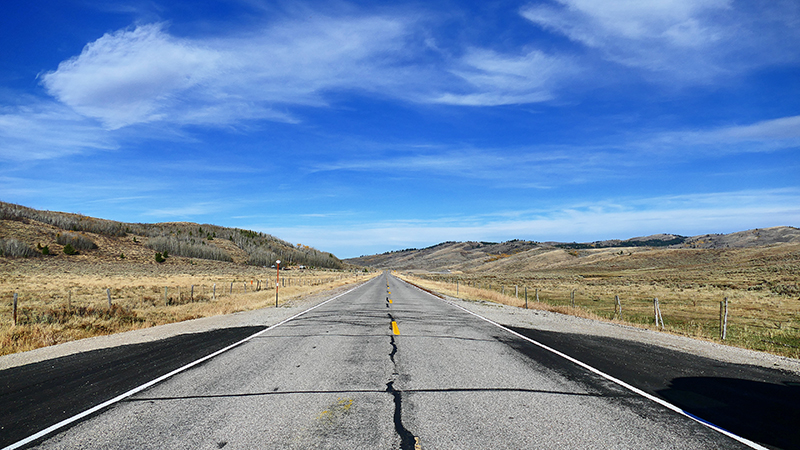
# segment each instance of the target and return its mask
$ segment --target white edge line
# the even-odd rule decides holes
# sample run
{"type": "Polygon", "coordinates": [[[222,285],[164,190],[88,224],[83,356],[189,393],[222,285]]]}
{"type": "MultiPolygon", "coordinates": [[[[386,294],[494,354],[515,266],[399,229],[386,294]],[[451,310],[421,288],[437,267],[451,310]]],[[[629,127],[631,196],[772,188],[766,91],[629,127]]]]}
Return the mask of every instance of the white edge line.
{"type": "Polygon", "coordinates": [[[109,400],[55,424],[4,448],[1,450],[11,450],[19,448],[48,435],[49,434],[123,400],[171,377],[215,357],[255,338],[275,328],[301,316],[309,312],[353,291],[363,286],[373,280],[367,280],[361,284],[347,291],[337,295],[325,301],[282,321],[215,352],[192,362],[137,387],[109,400]]]}
{"type": "Polygon", "coordinates": [[[500,324],[467,309],[448,300],[440,298],[412,284],[411,285],[423,292],[454,307],[458,308],[491,324],[508,332],[543,349],[553,353],[602,377],[618,385],[665,407],[675,412],[737,441],[754,449],[763,450],[770,450],[759,444],[737,435],[716,425],[687,412],[677,406],[637,388],[598,369],[535,340],[514,331],[500,324]]]}

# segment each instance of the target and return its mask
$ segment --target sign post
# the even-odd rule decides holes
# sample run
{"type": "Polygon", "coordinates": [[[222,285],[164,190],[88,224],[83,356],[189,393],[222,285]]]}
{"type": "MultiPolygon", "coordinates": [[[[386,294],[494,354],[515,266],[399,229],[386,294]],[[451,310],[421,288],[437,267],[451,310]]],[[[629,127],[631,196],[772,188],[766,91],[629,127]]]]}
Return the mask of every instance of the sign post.
{"type": "Polygon", "coordinates": [[[279,270],[280,272],[280,260],[277,260],[276,263],[276,269],[277,267],[276,274],[276,309],[278,306],[278,294],[280,283],[279,270]]]}

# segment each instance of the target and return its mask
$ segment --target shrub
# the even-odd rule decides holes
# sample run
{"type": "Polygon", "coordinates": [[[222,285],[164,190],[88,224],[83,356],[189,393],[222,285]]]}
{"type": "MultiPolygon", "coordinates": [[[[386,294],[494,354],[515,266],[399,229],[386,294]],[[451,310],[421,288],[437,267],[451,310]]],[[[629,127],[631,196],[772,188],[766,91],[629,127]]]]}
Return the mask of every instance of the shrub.
{"type": "Polygon", "coordinates": [[[148,239],[146,246],[152,249],[162,253],[162,257],[167,258],[170,254],[172,255],[195,258],[224,261],[232,261],[230,255],[221,249],[213,245],[206,244],[203,240],[198,241],[192,238],[162,237],[153,237],[148,239]]]}
{"type": "Polygon", "coordinates": [[[45,245],[46,246],[41,246],[41,244],[37,243],[37,248],[41,253],[43,255],[49,255],[50,253],[49,246],[45,245]]]}
{"type": "Polygon", "coordinates": [[[0,239],[0,256],[13,257],[28,257],[35,256],[37,253],[25,244],[15,239],[0,239]]]}
{"type": "Polygon", "coordinates": [[[162,256],[162,253],[158,252],[156,252],[155,255],[155,260],[157,263],[161,263],[165,262],[166,259],[162,256]]]}
{"type": "Polygon", "coordinates": [[[49,224],[65,230],[80,231],[84,231],[113,236],[124,236],[126,231],[123,223],[114,221],[94,218],[77,214],[72,214],[60,212],[46,211],[41,211],[10,203],[0,202],[0,219],[7,220],[21,220],[26,219],[33,220],[49,224]]]}
{"type": "Polygon", "coordinates": [[[74,255],[78,254],[78,251],[70,244],[72,243],[68,243],[63,247],[63,252],[68,255],[74,255]]]}
{"type": "Polygon", "coordinates": [[[268,266],[274,264],[275,260],[278,259],[277,255],[273,252],[268,250],[262,249],[253,249],[249,255],[248,264],[252,265],[261,266],[268,266]]]}
{"type": "Polygon", "coordinates": [[[72,233],[65,233],[61,234],[57,234],[56,242],[62,245],[70,244],[73,249],[80,250],[90,250],[98,248],[96,244],[92,240],[85,236],[80,234],[72,233]]]}

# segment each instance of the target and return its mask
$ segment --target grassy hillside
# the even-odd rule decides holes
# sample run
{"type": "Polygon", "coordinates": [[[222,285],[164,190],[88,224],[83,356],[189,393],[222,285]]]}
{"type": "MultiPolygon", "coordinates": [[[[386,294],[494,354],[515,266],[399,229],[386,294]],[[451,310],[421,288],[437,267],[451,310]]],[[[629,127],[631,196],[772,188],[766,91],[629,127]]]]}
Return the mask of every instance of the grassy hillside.
{"type": "Polygon", "coordinates": [[[11,257],[37,257],[112,260],[155,261],[155,254],[221,261],[259,266],[272,265],[277,259],[281,260],[284,266],[301,265],[312,267],[341,269],[344,265],[334,255],[300,244],[296,246],[268,234],[234,228],[228,228],[214,225],[180,222],[148,224],[119,222],[63,212],[42,211],[0,201],[0,256],[11,257]]]}
{"type": "Polygon", "coordinates": [[[800,229],[791,227],[775,227],[739,232],[725,235],[713,234],[690,237],[668,234],[664,234],[620,240],[612,240],[583,243],[540,242],[515,240],[500,243],[482,242],[447,242],[421,249],[409,249],[348,259],[347,263],[381,269],[416,270],[435,272],[443,271],[473,273],[512,272],[519,273],[549,271],[583,271],[596,269],[604,272],[617,267],[644,268],[680,268],[687,264],[693,266],[704,261],[716,260],[713,255],[748,255],[747,249],[769,248],[771,252],[782,253],[778,248],[800,243],[800,229]],[[634,256],[628,261],[620,256],[634,256]]]}

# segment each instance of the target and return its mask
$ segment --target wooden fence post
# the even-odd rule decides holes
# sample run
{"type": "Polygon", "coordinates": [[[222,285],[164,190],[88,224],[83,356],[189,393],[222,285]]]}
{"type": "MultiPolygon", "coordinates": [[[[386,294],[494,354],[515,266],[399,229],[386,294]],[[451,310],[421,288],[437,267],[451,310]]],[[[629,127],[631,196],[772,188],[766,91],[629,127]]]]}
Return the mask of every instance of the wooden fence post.
{"type": "Polygon", "coordinates": [[[216,300],[215,299],[216,297],[215,293],[216,295],[216,283],[213,284],[213,288],[212,299],[216,300]]]}
{"type": "Polygon", "coordinates": [[[720,302],[720,338],[725,341],[726,338],[727,325],[728,305],[728,298],[725,296],[724,301],[720,302]]]}
{"type": "Polygon", "coordinates": [[[659,302],[658,298],[654,298],[654,307],[655,325],[663,329],[664,325],[663,320],[663,318],[661,314],[659,302]]]}
{"type": "Polygon", "coordinates": [[[538,288],[536,288],[535,293],[536,302],[538,303],[540,302],[539,297],[539,293],[538,288]]]}
{"type": "Polygon", "coordinates": [[[571,293],[571,307],[575,308],[575,290],[572,290],[571,293]]]}
{"type": "Polygon", "coordinates": [[[620,300],[618,295],[615,295],[615,309],[614,318],[616,318],[621,320],[621,309],[622,311],[620,300]]]}
{"type": "Polygon", "coordinates": [[[513,286],[515,287],[515,296],[518,300],[519,295],[518,297],[518,287],[517,285],[513,286]]]}
{"type": "Polygon", "coordinates": [[[108,302],[108,308],[111,309],[112,307],[112,301],[110,291],[111,290],[107,288],[106,290],[108,302]]]}
{"type": "Polygon", "coordinates": [[[18,294],[15,292],[13,296],[13,303],[12,322],[12,326],[16,326],[17,324],[17,318],[18,294]]]}
{"type": "Polygon", "coordinates": [[[194,302],[193,296],[194,292],[194,285],[191,285],[190,297],[190,301],[193,302],[194,302]]]}

